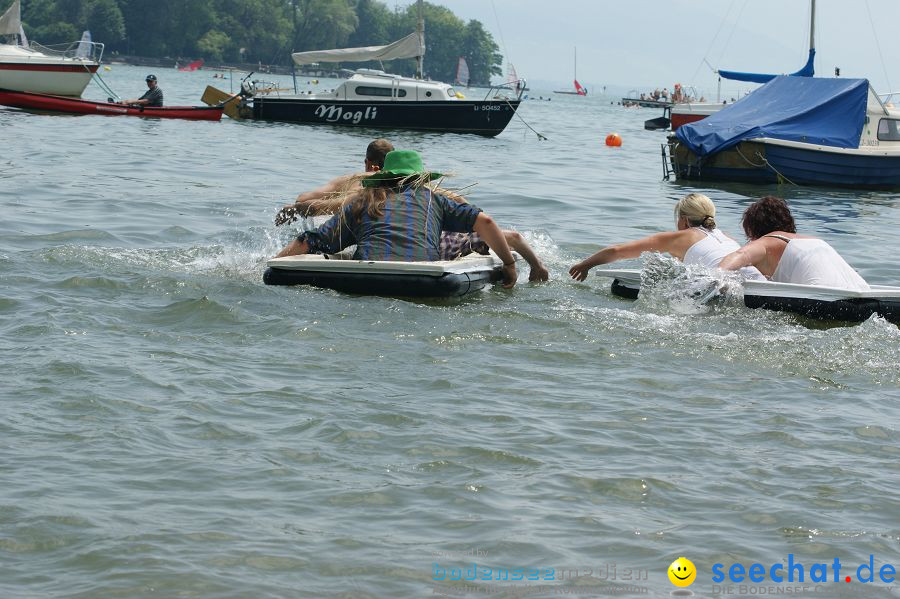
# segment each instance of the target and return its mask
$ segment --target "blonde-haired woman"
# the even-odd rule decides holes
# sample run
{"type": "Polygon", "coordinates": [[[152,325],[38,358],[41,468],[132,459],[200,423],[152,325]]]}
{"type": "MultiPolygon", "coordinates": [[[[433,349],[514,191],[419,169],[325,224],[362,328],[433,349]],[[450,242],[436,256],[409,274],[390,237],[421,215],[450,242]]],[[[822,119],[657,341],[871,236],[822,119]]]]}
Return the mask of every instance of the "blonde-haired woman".
{"type": "MultiPolygon", "coordinates": [[[[643,252],[665,252],[688,264],[697,264],[710,268],[716,268],[724,257],[740,248],[739,244],[717,228],[715,218],[716,209],[712,201],[703,194],[692,193],[686,196],[677,203],[674,210],[677,231],[659,233],[637,240],[622,243],[606,247],[571,267],[569,271],[572,278],[581,281],[585,280],[590,269],[596,266],[620,260],[639,257],[643,252]]],[[[764,278],[755,268],[742,270],[746,278],[764,278]]]]}

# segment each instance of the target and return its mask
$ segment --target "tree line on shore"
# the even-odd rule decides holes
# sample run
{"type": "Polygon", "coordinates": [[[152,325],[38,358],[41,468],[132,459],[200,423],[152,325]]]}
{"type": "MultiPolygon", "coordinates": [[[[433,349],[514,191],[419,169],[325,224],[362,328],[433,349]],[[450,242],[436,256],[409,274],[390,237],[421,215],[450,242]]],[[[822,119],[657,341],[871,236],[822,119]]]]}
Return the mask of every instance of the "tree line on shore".
{"type": "MultiPolygon", "coordinates": [[[[217,63],[235,62],[289,65],[291,52],[388,44],[416,30],[417,4],[392,8],[377,0],[22,0],[22,17],[26,36],[45,45],[63,43],[79,39],[83,30],[90,30],[94,41],[105,43],[107,53],[188,60],[198,58],[217,63]]],[[[445,7],[425,2],[423,8],[426,31],[425,75],[435,80],[454,81],[459,56],[466,58],[472,84],[488,84],[491,76],[502,74],[502,57],[492,36],[477,19],[465,22],[445,7]]],[[[405,75],[415,73],[415,59],[385,62],[386,70],[405,75]]],[[[12,2],[0,0],[0,14],[12,2]]],[[[354,68],[362,65],[348,63],[340,66],[354,68]]]]}

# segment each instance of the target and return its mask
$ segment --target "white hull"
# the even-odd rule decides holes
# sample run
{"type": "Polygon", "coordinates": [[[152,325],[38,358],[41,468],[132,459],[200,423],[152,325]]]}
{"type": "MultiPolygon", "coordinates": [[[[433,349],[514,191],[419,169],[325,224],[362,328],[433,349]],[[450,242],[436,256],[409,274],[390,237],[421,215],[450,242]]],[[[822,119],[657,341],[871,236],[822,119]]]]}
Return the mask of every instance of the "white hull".
{"type": "Polygon", "coordinates": [[[77,72],[54,72],[22,70],[16,70],[5,64],[0,64],[0,88],[15,91],[22,91],[67,96],[80,97],[90,80],[92,75],[91,71],[77,72]]]}
{"type": "Polygon", "coordinates": [[[29,50],[16,46],[0,45],[0,89],[78,97],[82,94],[100,63],[94,60],[49,56],[43,53],[29,50]]]}

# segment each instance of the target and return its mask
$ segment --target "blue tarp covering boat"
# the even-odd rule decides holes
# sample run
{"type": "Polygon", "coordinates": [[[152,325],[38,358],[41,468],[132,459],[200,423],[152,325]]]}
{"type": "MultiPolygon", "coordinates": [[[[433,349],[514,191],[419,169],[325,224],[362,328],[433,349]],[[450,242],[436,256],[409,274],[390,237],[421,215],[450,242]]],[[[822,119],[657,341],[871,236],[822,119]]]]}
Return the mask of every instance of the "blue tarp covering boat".
{"type": "Polygon", "coordinates": [[[765,137],[843,148],[857,148],[866,116],[869,82],[864,79],[843,79],[779,76],[739,101],[700,121],[681,126],[676,133],[678,140],[698,156],[706,156],[732,147],[744,140],[765,137]]]}

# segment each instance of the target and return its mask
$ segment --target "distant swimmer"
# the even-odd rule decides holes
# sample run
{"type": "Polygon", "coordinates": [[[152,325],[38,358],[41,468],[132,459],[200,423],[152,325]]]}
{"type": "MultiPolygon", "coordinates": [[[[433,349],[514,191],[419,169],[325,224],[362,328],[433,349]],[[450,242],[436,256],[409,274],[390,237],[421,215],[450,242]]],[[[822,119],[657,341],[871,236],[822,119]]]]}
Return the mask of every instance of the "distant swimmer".
{"type": "MultiPolygon", "coordinates": [[[[693,193],[686,196],[677,203],[674,210],[677,231],[659,233],[637,240],[606,247],[571,267],[569,271],[571,278],[584,282],[590,269],[596,266],[624,259],[637,258],[644,252],[665,252],[688,264],[698,264],[708,268],[716,268],[724,257],[739,248],[739,244],[717,228],[715,217],[715,206],[709,198],[702,194],[693,193]]],[[[749,268],[742,271],[746,278],[763,279],[757,268],[749,268]]]]}
{"type": "Polygon", "coordinates": [[[119,103],[130,105],[141,105],[151,107],[163,107],[163,91],[158,87],[157,78],[154,74],[149,74],[146,78],[148,89],[140,98],[134,99],[123,100],[119,103]]]}
{"type": "Polygon", "coordinates": [[[797,235],[793,217],[785,201],[773,196],[765,196],[745,209],[742,221],[743,228],[750,242],[724,258],[720,265],[723,270],[731,270],[752,265],[772,281],[859,290],[866,290],[870,288],[866,281],[825,241],[814,237],[797,235]]]}

